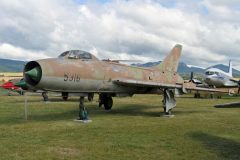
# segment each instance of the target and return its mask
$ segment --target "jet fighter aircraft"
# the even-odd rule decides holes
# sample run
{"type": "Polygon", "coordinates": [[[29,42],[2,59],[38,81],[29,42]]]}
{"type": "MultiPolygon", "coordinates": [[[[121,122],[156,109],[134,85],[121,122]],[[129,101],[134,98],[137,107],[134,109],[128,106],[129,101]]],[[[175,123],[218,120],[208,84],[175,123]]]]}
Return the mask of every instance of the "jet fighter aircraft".
{"type": "MultiPolygon", "coordinates": [[[[93,55],[87,52],[79,50],[72,50],[64,52],[57,58],[46,59],[35,61],[31,61],[26,64],[24,70],[24,79],[28,85],[34,86],[36,88],[47,91],[62,92],[63,95],[67,95],[70,93],[80,93],[80,104],[79,106],[80,110],[84,109],[84,98],[90,93],[99,93],[99,106],[104,105],[105,110],[111,110],[113,103],[112,97],[116,97],[131,96],[135,94],[164,94],[163,105],[165,114],[171,114],[171,110],[177,105],[174,96],[174,90],[177,89],[178,91],[186,93],[187,90],[218,91],[214,89],[198,88],[193,83],[185,83],[184,81],[177,72],[178,64],[182,48],[182,45],[177,44],[163,61],[163,62],[158,65],[151,68],[145,68],[130,66],[110,61],[102,61],[98,59],[93,55]]],[[[80,120],[82,113],[79,112],[80,120]]]]}

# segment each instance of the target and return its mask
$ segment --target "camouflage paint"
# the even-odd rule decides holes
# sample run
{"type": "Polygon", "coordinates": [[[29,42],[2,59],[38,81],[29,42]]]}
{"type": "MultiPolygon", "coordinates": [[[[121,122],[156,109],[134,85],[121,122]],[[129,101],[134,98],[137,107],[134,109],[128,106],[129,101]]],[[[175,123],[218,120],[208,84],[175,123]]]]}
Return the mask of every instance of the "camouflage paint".
{"type": "MultiPolygon", "coordinates": [[[[128,86],[118,85],[111,81],[118,79],[139,80],[149,82],[154,82],[170,84],[183,84],[183,79],[178,75],[177,71],[178,63],[180,56],[182,47],[180,45],[176,45],[170,53],[164,60],[162,63],[155,67],[151,68],[147,68],[135,67],[117,63],[109,61],[101,61],[94,57],[90,60],[73,59],[63,58],[54,58],[41,60],[27,63],[28,67],[25,67],[25,72],[31,70],[28,68],[30,63],[34,63],[35,67],[39,66],[42,72],[40,79],[37,83],[30,84],[37,88],[45,90],[63,92],[94,92],[98,93],[100,92],[123,93],[148,93],[152,92],[159,93],[159,89],[153,88],[149,88],[128,86]]],[[[24,75],[26,82],[29,82],[29,78],[26,74],[24,75]]]]}

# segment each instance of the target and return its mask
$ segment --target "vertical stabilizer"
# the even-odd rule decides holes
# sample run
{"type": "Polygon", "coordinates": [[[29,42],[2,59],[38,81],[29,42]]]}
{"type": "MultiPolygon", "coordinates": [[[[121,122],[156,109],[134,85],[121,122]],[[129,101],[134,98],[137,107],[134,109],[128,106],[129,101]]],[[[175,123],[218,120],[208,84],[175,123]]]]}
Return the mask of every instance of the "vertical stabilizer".
{"type": "Polygon", "coordinates": [[[182,45],[176,44],[174,47],[164,60],[158,65],[154,67],[156,69],[163,72],[175,72],[173,73],[177,72],[179,61],[182,49],[182,45]]]}
{"type": "Polygon", "coordinates": [[[232,78],[232,62],[233,61],[229,60],[229,69],[228,73],[232,78]]]}

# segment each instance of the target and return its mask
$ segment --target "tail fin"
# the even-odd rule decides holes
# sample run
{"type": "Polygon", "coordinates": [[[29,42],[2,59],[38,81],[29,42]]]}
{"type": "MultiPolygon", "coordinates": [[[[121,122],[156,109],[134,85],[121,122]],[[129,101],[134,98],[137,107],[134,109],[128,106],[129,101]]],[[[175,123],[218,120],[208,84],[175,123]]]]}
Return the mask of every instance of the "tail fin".
{"type": "Polygon", "coordinates": [[[233,61],[229,60],[229,71],[228,72],[231,77],[232,75],[232,62],[233,61]]]}
{"type": "Polygon", "coordinates": [[[176,44],[174,47],[165,59],[158,65],[154,67],[156,69],[163,72],[177,72],[179,61],[182,49],[182,45],[176,44]]]}

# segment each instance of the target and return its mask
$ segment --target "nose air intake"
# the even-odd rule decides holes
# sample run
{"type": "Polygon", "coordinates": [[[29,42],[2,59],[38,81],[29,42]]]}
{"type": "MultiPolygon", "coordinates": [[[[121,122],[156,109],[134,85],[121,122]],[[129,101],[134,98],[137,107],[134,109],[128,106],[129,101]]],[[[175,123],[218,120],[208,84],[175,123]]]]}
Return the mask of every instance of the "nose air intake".
{"type": "Polygon", "coordinates": [[[42,77],[42,71],[41,67],[38,62],[34,61],[30,61],[32,62],[28,62],[25,67],[24,70],[24,79],[26,82],[27,83],[33,86],[37,85],[40,81],[42,77]]]}
{"type": "Polygon", "coordinates": [[[31,78],[36,81],[40,80],[41,76],[41,74],[40,67],[36,67],[24,73],[27,75],[31,78]]]}

